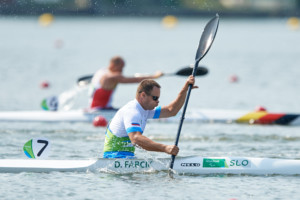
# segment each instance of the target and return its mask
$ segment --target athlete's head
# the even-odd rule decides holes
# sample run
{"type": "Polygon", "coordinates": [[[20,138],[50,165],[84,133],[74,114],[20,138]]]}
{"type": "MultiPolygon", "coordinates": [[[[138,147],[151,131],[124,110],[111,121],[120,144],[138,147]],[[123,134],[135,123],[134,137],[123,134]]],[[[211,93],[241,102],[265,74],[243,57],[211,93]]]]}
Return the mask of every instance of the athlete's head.
{"type": "Polygon", "coordinates": [[[125,63],[122,57],[118,56],[114,56],[116,57],[113,57],[110,61],[109,69],[114,72],[122,72],[123,68],[125,65],[125,63]]]}
{"type": "Polygon", "coordinates": [[[136,96],[136,98],[141,105],[145,110],[151,110],[155,108],[159,104],[160,90],[161,86],[155,81],[151,79],[146,79],[141,82],[140,83],[137,89],[136,96]]]}

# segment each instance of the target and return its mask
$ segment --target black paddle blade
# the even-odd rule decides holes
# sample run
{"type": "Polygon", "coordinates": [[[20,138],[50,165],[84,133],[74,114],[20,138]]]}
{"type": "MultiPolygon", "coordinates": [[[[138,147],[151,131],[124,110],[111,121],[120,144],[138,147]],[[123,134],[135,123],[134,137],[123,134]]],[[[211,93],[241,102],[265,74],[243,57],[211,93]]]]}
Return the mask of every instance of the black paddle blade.
{"type": "Polygon", "coordinates": [[[90,83],[93,76],[94,75],[86,75],[88,76],[84,76],[80,78],[77,80],[77,84],[80,86],[84,86],[89,84],[90,83]]]}
{"type": "Polygon", "coordinates": [[[216,16],[208,22],[208,23],[205,27],[201,37],[196,55],[195,59],[197,63],[198,62],[204,57],[209,50],[214,40],[215,36],[216,35],[219,23],[219,17],[217,13],[216,16]]]}
{"type": "MultiPolygon", "coordinates": [[[[177,73],[176,71],[176,75],[183,76],[190,76],[192,74],[193,70],[193,68],[191,67],[188,67],[184,68],[180,70],[177,73]]],[[[202,76],[207,74],[208,73],[208,69],[205,67],[198,67],[196,71],[195,77],[196,76],[202,76]]]]}

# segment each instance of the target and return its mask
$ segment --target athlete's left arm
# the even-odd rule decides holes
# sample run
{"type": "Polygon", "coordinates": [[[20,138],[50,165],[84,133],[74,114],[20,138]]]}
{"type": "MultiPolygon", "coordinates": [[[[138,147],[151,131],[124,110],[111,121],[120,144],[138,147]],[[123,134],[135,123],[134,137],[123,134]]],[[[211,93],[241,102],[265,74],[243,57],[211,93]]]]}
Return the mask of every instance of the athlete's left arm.
{"type": "Polygon", "coordinates": [[[164,152],[168,154],[175,155],[176,157],[177,153],[178,155],[179,149],[176,145],[167,145],[155,142],[147,137],[142,135],[142,133],[138,131],[134,132],[132,132],[128,134],[129,137],[133,145],[140,147],[148,151],[164,152]]]}
{"type": "Polygon", "coordinates": [[[198,86],[194,86],[195,81],[195,79],[192,75],[190,76],[189,76],[183,87],[179,93],[176,99],[173,101],[168,105],[161,108],[161,112],[159,118],[165,118],[175,116],[179,111],[183,105],[184,104],[188,89],[189,85],[192,84],[193,86],[192,88],[198,88],[198,86]]]}

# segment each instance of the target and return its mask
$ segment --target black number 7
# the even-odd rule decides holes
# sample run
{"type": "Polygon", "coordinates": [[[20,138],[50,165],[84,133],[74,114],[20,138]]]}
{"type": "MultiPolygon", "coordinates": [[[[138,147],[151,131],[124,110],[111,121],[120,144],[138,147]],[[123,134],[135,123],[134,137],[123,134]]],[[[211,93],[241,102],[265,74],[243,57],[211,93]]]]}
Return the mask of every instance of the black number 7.
{"type": "Polygon", "coordinates": [[[45,144],[38,153],[37,156],[39,157],[43,152],[48,145],[48,141],[46,140],[37,140],[37,143],[44,143],[45,144]]]}

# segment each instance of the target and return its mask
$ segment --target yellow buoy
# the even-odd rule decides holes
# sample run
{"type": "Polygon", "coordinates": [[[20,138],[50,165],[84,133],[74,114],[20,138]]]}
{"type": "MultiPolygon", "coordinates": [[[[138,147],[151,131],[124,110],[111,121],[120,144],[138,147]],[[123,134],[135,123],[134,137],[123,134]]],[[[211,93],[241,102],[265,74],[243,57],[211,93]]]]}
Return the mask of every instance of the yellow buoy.
{"type": "Polygon", "coordinates": [[[53,21],[54,20],[54,16],[52,14],[48,13],[43,13],[45,14],[40,15],[39,20],[38,20],[40,25],[42,26],[46,26],[45,27],[50,25],[53,21]]]}
{"type": "Polygon", "coordinates": [[[162,25],[167,28],[173,28],[177,25],[178,21],[178,20],[175,16],[169,15],[167,16],[165,16],[162,20],[162,25]]]}
{"type": "Polygon", "coordinates": [[[290,28],[294,30],[299,29],[300,23],[298,18],[296,17],[290,17],[287,22],[287,24],[290,28]]]}

